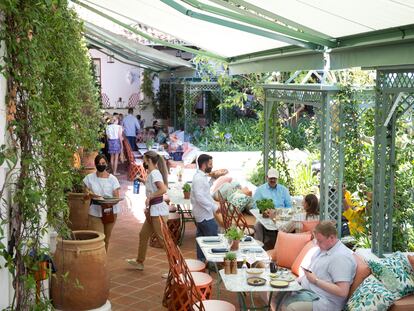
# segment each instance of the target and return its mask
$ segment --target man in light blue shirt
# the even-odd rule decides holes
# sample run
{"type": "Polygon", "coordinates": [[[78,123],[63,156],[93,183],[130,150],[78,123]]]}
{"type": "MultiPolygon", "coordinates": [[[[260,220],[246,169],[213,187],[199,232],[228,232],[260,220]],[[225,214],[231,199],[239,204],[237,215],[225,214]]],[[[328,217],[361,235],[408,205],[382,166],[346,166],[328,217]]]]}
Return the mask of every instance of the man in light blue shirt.
{"type": "MultiPolygon", "coordinates": [[[[267,182],[257,188],[253,197],[254,201],[254,208],[256,208],[256,201],[264,199],[272,199],[274,204],[275,208],[292,208],[291,198],[289,192],[289,191],[286,187],[282,185],[277,183],[279,175],[278,171],[271,167],[268,171],[266,178],[267,178],[267,182]]],[[[255,227],[255,239],[264,241],[264,227],[259,223],[261,222],[256,222],[255,227]]]]}
{"type": "Polygon", "coordinates": [[[264,199],[272,199],[274,204],[275,208],[292,208],[291,198],[289,192],[289,191],[286,187],[282,185],[277,183],[279,175],[275,168],[269,168],[267,175],[267,183],[264,184],[258,187],[253,197],[254,201],[255,201],[254,206],[256,209],[256,201],[264,199]]]}
{"type": "Polygon", "coordinates": [[[137,150],[136,142],[136,138],[138,133],[140,129],[140,125],[137,119],[133,114],[133,108],[129,108],[128,110],[128,114],[123,120],[124,133],[133,151],[137,150]]]}

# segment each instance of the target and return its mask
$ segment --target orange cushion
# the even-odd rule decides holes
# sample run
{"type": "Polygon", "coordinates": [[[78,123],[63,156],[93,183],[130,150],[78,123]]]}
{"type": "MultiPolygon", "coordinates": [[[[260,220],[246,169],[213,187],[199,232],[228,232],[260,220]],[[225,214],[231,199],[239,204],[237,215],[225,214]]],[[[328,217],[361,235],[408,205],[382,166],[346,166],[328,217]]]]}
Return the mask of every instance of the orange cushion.
{"type": "Polygon", "coordinates": [[[278,234],[274,250],[275,250],[275,254],[278,265],[290,269],[293,263],[303,248],[311,239],[311,234],[306,233],[300,234],[286,233],[279,230],[278,234]]]}
{"type": "Polygon", "coordinates": [[[364,280],[366,278],[371,274],[371,271],[365,260],[356,254],[353,254],[355,260],[357,264],[356,272],[354,280],[350,288],[349,295],[350,298],[353,293],[364,280]]]}
{"type": "Polygon", "coordinates": [[[302,232],[313,232],[314,229],[320,221],[318,220],[310,220],[306,221],[301,221],[302,227],[302,232]]]}
{"type": "Polygon", "coordinates": [[[407,255],[407,257],[413,270],[414,270],[414,255],[407,255]]]}
{"type": "Polygon", "coordinates": [[[240,190],[244,193],[244,194],[251,197],[252,195],[252,191],[250,190],[248,189],[250,188],[244,187],[240,190]]]}
{"type": "Polygon", "coordinates": [[[391,311],[410,311],[414,310],[414,295],[410,295],[405,297],[404,297],[394,302],[394,304],[388,309],[391,311]]]}
{"type": "Polygon", "coordinates": [[[291,267],[291,271],[296,275],[301,277],[304,273],[302,269],[300,269],[301,266],[308,267],[309,267],[311,259],[313,255],[318,249],[317,245],[311,240],[312,241],[307,242],[294,261],[291,267]]]}

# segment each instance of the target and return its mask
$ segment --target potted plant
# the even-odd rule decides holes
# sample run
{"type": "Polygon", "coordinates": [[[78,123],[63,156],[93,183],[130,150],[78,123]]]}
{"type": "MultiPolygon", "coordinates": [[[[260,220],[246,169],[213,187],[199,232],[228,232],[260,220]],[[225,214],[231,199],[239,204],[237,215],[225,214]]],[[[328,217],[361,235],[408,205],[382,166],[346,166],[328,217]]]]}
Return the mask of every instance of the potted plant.
{"type": "Polygon", "coordinates": [[[244,233],[236,227],[231,227],[226,231],[225,235],[229,242],[230,246],[230,250],[234,251],[238,250],[240,241],[241,239],[244,235],[244,233]]]}
{"type": "Polygon", "coordinates": [[[67,194],[67,200],[69,208],[69,218],[68,227],[72,230],[83,230],[88,229],[88,215],[89,211],[90,199],[88,195],[84,191],[84,187],[83,180],[84,176],[81,171],[74,169],[72,172],[72,187],[67,194]]]}
{"type": "Polygon", "coordinates": [[[274,209],[274,204],[272,199],[261,199],[263,200],[258,200],[256,203],[256,205],[259,210],[262,215],[263,213],[263,217],[265,217],[268,215],[265,213],[264,212],[270,209],[274,209]]]}
{"type": "Polygon", "coordinates": [[[232,252],[227,252],[224,258],[224,273],[227,274],[237,274],[237,258],[236,253],[232,252]]]}
{"type": "Polygon", "coordinates": [[[191,185],[189,183],[185,183],[182,188],[183,189],[184,199],[190,199],[191,185]]]}
{"type": "Polygon", "coordinates": [[[153,145],[154,145],[154,140],[152,139],[148,139],[145,144],[146,144],[147,149],[150,150],[151,150],[153,145]]]}

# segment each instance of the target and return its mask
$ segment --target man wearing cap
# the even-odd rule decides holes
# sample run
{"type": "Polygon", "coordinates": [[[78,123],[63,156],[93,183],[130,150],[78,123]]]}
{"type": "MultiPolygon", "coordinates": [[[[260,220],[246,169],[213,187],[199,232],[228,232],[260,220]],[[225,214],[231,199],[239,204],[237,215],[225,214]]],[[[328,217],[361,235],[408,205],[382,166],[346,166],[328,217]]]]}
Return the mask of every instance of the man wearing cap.
{"type": "MultiPolygon", "coordinates": [[[[255,202],[253,207],[256,208],[256,201],[264,199],[272,199],[274,204],[275,208],[292,208],[291,198],[288,189],[284,186],[278,183],[279,172],[274,168],[270,168],[266,176],[267,182],[257,188],[253,198],[255,202]]],[[[255,226],[255,238],[263,241],[264,235],[263,236],[264,228],[258,221],[255,226]]]]}

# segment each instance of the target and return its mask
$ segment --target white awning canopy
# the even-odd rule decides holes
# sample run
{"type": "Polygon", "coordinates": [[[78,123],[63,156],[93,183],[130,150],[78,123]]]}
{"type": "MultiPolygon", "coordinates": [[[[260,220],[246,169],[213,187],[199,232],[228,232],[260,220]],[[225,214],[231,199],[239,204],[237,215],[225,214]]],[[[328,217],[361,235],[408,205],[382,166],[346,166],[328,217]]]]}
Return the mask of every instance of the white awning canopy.
{"type": "MultiPolygon", "coordinates": [[[[405,43],[402,53],[407,48],[414,52],[412,43],[414,39],[414,0],[347,0],[292,0],[288,1],[274,0],[151,0],[72,0],[78,12],[85,9],[92,14],[87,17],[81,14],[82,18],[97,26],[108,29],[108,22],[128,29],[138,35],[146,35],[135,25],[145,24],[188,45],[180,46],[184,50],[228,61],[235,73],[254,71],[272,71],[282,67],[288,70],[326,67],[323,52],[332,53],[332,63],[338,66],[376,66],[381,64],[381,57],[377,62],[369,61],[365,64],[366,57],[357,59],[355,57],[349,62],[337,58],[346,54],[346,59],[352,58],[350,54],[353,49],[405,43]],[[103,18],[107,21],[106,25],[98,20],[103,18]],[[304,62],[295,65],[295,60],[304,62]],[[194,47],[193,51],[188,46],[194,47]]],[[[154,38],[152,42],[180,49],[179,45],[154,38]]],[[[414,63],[414,53],[407,53],[401,61],[414,63]]],[[[400,55],[394,55],[395,61],[390,63],[399,63],[400,55]]],[[[386,49],[381,48],[384,55],[386,49]]],[[[392,58],[392,54],[385,57],[392,58]]]]}

